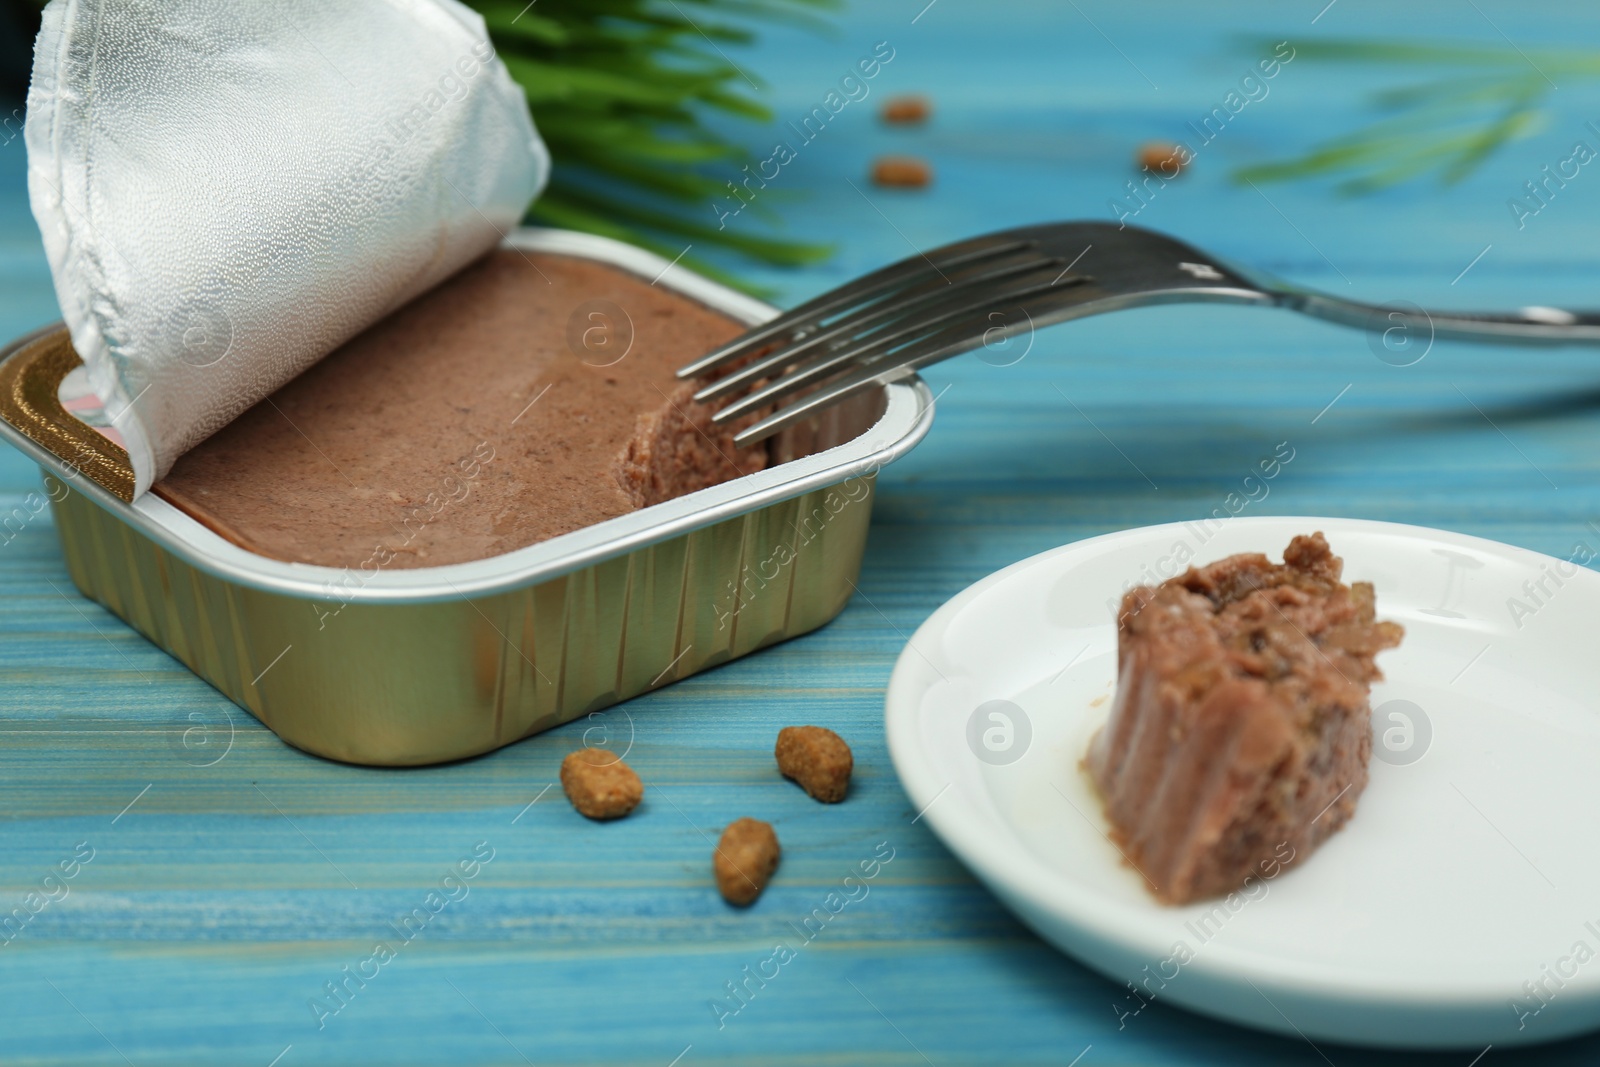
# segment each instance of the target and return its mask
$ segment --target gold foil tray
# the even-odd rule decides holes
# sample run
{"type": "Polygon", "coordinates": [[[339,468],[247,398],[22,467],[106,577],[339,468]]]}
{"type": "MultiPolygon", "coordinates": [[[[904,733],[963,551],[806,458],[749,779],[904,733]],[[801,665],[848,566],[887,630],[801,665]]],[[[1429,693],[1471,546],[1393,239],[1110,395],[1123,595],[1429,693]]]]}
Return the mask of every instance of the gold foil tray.
{"type": "MultiPolygon", "coordinates": [[[[932,421],[932,395],[916,377],[853,399],[777,439],[772,468],[487,561],[371,575],[266,559],[225,540],[152,494],[131,505],[132,476],[126,453],[61,411],[55,388],[77,360],[62,329],[0,348],[0,435],[39,461],[47,473],[67,473],[68,492],[50,494],[66,564],[76,585],[295,746],[332,759],[372,765],[424,765],[480,754],[814,628],[833,618],[850,599],[866,545],[876,471],[915,445],[932,421]]],[[[524,230],[508,239],[513,246],[593,257],[626,268],[753,325],[774,310],[634,248],[585,234],[524,230]]]]}

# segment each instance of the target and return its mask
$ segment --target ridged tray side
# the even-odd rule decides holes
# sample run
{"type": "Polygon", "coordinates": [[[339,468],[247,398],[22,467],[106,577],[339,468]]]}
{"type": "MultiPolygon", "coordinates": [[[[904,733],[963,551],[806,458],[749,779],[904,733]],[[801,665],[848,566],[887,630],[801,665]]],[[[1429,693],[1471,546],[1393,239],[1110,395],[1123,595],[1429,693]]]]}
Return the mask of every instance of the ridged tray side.
{"type": "Polygon", "coordinates": [[[864,550],[871,510],[873,481],[865,477],[803,495],[523,589],[457,601],[376,605],[296,597],[233,584],[185,563],[78,491],[52,503],[67,565],[75,584],[298,748],[333,759],[360,764],[421,765],[477,755],[814,628],[832,619],[850,599],[864,550]]]}

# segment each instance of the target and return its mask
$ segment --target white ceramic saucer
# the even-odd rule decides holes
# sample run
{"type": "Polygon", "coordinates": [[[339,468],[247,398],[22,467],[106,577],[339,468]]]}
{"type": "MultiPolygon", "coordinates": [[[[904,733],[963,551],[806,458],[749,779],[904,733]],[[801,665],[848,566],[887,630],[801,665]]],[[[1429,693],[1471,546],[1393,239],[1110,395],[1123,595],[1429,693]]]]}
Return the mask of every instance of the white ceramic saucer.
{"type": "MultiPolygon", "coordinates": [[[[1162,1002],[1310,1040],[1416,1047],[1483,1047],[1547,1041],[1600,1026],[1600,575],[1565,561],[1465,535],[1379,522],[1297,517],[1253,518],[1151,527],[1089,539],[1022,561],[969,587],[930,616],[899,657],[887,694],[886,733],[895,768],[921,818],[1022,919],[1060,949],[1128,987],[1106,992],[1124,1027],[1137,1026],[1145,1004],[1162,1002]],[[1373,690],[1375,743],[1370,782],[1352,821],[1305,863],[1233,899],[1175,908],[1157,905],[1111,843],[1097,797],[1078,765],[1091,736],[1109,712],[1115,672],[1114,606],[1127,582],[1153,581],[1239,551],[1263,551],[1275,560],[1293,535],[1320,529],[1346,562],[1345,579],[1373,581],[1380,615],[1406,626],[1404,644],[1379,658],[1388,679],[1373,690]]],[[[1599,535],[1572,548],[1579,563],[1600,554],[1599,535]]]]}

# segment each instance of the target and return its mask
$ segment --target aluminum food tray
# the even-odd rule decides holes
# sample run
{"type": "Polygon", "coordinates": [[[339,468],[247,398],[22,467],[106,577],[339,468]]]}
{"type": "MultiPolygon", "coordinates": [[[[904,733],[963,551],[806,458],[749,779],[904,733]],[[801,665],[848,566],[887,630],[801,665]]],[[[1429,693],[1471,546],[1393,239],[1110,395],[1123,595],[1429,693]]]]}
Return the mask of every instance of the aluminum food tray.
{"type": "MultiPolygon", "coordinates": [[[[853,591],[865,546],[876,473],[917,444],[932,423],[933,399],[923,381],[912,376],[833,410],[778,439],[773,467],[493,558],[447,566],[363,572],[272,560],[238,547],[151,493],[132,503],[126,454],[60,409],[55,386],[78,361],[59,323],[0,348],[0,434],[41,464],[65,558],[73,583],[298,748],[333,759],[372,765],[422,765],[478,755],[822,625],[840,612],[853,591]]],[[[773,317],[775,309],[630,245],[568,231],[523,229],[506,238],[513,248],[592,258],[647,278],[751,326],[773,317]]]]}

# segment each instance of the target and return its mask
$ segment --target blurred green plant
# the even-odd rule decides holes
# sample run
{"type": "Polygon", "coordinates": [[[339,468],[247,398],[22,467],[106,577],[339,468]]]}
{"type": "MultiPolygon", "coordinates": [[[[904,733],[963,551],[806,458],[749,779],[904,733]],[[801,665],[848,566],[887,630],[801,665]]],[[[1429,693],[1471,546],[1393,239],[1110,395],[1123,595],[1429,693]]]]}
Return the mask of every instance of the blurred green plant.
{"type": "Polygon", "coordinates": [[[1546,98],[1561,84],[1600,77],[1600,54],[1576,50],[1537,50],[1441,44],[1411,44],[1353,40],[1332,40],[1296,45],[1299,59],[1338,64],[1387,65],[1438,72],[1432,79],[1375,94],[1371,101],[1383,117],[1352,132],[1321,142],[1297,157],[1245,166],[1234,171],[1235,180],[1261,183],[1317,178],[1338,178],[1337,190],[1352,195],[1369,194],[1433,172],[1444,186],[1460,182],[1507,142],[1534,134],[1543,124],[1546,98]]]}
{"type": "MultiPolygon", "coordinates": [[[[753,24],[781,22],[828,29],[823,13],[836,7],[840,0],[537,0],[468,0],[484,17],[501,60],[525,91],[536,122],[554,158],[551,184],[531,210],[533,221],[619,238],[674,258],[686,247],[724,249],[766,264],[796,266],[824,259],[831,253],[826,246],[716,227],[712,206],[744,164],[757,162],[742,146],[714,130],[705,120],[713,113],[766,123],[773,115],[759,100],[760,79],[728,57],[723,46],[749,43],[753,24]]],[[[740,282],[699,257],[685,254],[682,262],[734,284],[740,282]]]]}
{"type": "MultiPolygon", "coordinates": [[[[553,160],[552,184],[532,208],[529,220],[614,237],[675,258],[686,247],[723,250],[765,265],[798,266],[827,258],[828,246],[717,226],[711,204],[754,156],[707,121],[716,115],[767,123],[773,115],[758,99],[763,87],[758,75],[734,63],[724,48],[750,43],[761,25],[788,24],[825,32],[833,26],[827,17],[843,0],[468,0],[484,17],[498,53],[523,90],[553,160]]],[[[44,0],[0,0],[0,91],[20,95],[26,89],[28,57],[44,0]]],[[[682,263],[742,288],[751,288],[699,256],[687,253],[682,263]]],[[[751,215],[775,221],[771,209],[752,205],[751,215]]]]}

